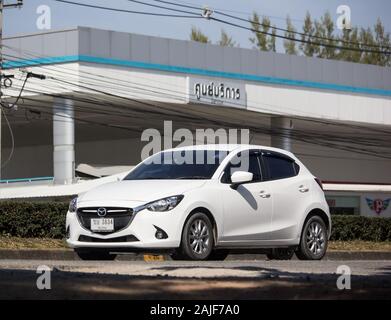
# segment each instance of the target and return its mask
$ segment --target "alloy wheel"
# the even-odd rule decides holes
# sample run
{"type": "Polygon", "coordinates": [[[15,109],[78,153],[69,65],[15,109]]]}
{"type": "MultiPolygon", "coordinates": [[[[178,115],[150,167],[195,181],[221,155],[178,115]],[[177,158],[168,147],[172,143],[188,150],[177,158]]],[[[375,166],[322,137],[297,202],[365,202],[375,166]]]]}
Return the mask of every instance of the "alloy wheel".
{"type": "Polygon", "coordinates": [[[319,255],[322,254],[325,249],[326,240],[325,242],[326,235],[322,225],[318,222],[317,221],[313,221],[308,227],[306,235],[306,244],[308,249],[311,253],[315,255],[319,255]]]}
{"type": "Polygon", "coordinates": [[[191,248],[194,253],[198,255],[201,255],[209,249],[210,243],[210,234],[209,229],[206,223],[201,219],[197,219],[192,222],[192,223],[189,230],[189,240],[191,248]]]}

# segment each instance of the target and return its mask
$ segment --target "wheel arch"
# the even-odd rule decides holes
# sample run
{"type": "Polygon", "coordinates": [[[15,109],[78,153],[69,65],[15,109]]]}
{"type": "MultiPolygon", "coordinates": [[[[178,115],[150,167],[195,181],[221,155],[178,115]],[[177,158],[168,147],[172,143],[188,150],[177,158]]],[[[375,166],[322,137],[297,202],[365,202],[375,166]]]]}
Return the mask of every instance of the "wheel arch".
{"type": "Polygon", "coordinates": [[[306,223],[311,217],[315,216],[319,216],[324,222],[325,223],[328,234],[328,237],[330,237],[331,229],[331,223],[330,218],[325,211],[319,208],[315,208],[311,210],[310,210],[305,219],[304,218],[304,222],[302,225],[302,231],[300,232],[303,232],[304,227],[306,223]]]}
{"type": "Polygon", "coordinates": [[[186,223],[190,218],[193,215],[197,213],[204,213],[210,220],[212,224],[213,229],[214,243],[216,246],[218,235],[218,229],[216,220],[214,216],[210,210],[204,207],[200,206],[191,210],[189,214],[187,216],[183,224],[183,226],[181,236],[183,235],[184,227],[186,223]]]}

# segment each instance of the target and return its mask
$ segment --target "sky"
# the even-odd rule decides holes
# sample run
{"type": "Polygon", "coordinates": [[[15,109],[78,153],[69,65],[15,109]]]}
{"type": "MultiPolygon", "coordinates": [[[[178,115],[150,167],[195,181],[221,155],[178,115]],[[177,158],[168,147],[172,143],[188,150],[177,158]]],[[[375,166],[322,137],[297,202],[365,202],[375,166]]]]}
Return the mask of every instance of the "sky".
{"type": "MultiPolygon", "coordinates": [[[[178,39],[188,39],[191,27],[195,26],[201,29],[214,43],[219,39],[222,28],[231,35],[236,42],[242,47],[249,48],[253,46],[249,40],[252,32],[220,24],[218,22],[204,19],[189,19],[145,16],[127,13],[111,12],[99,9],[85,8],[57,2],[53,0],[25,0],[22,9],[6,9],[4,13],[3,32],[5,37],[20,34],[39,32],[36,23],[38,17],[37,8],[41,5],[49,5],[51,12],[51,30],[79,26],[83,26],[157,36],[178,39]]],[[[256,11],[261,15],[268,16],[274,25],[285,28],[285,17],[289,14],[295,26],[300,31],[307,10],[314,18],[318,18],[328,10],[336,22],[338,16],[336,12],[338,6],[343,4],[349,6],[351,10],[352,25],[362,27],[373,26],[379,16],[382,20],[387,31],[391,32],[391,0],[385,0],[292,0],[181,0],[171,2],[190,4],[200,7],[206,5],[217,10],[228,10],[225,12],[244,18],[249,18],[252,12],[256,11]]],[[[153,8],[126,0],[114,0],[110,1],[96,0],[72,0],[78,2],[122,9],[155,12],[176,13],[153,8]]],[[[150,0],[139,0],[146,2],[167,6],[167,5],[150,0]]],[[[5,3],[13,3],[17,0],[5,0],[5,3]]]]}

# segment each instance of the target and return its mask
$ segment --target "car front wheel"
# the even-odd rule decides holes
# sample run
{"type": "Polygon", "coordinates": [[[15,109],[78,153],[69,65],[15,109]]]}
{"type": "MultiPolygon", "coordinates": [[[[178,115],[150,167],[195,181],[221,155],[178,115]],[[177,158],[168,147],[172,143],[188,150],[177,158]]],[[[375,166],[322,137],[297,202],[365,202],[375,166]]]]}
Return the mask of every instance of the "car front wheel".
{"type": "Polygon", "coordinates": [[[179,252],[177,252],[176,256],[191,260],[207,260],[211,254],[214,246],[213,227],[211,222],[209,218],[203,213],[196,213],[191,216],[187,221],[184,226],[181,242],[181,247],[179,248],[179,252]]]}
{"type": "Polygon", "coordinates": [[[322,218],[318,216],[312,216],[307,220],[305,224],[302,232],[300,244],[296,252],[296,256],[301,260],[319,260],[323,258],[325,254],[327,249],[328,241],[327,229],[325,224],[322,218]]]}

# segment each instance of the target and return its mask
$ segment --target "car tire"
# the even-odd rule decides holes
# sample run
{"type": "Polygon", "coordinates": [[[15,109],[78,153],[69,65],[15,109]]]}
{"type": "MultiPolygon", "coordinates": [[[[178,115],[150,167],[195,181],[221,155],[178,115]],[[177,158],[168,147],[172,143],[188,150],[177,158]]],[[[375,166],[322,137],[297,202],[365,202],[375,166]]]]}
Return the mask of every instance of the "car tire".
{"type": "Polygon", "coordinates": [[[76,249],[74,250],[77,256],[82,260],[90,261],[93,260],[99,260],[110,261],[115,259],[116,258],[116,254],[112,254],[108,251],[105,251],[85,250],[76,249]]]}
{"type": "Polygon", "coordinates": [[[194,214],[189,217],[185,224],[183,229],[181,241],[181,245],[176,257],[181,257],[186,260],[207,260],[211,254],[213,250],[214,246],[214,242],[213,227],[211,222],[209,218],[203,213],[199,212],[194,214]]]}
{"type": "Polygon", "coordinates": [[[303,260],[321,260],[326,253],[328,242],[328,233],[325,222],[321,217],[317,216],[311,216],[305,223],[302,231],[300,243],[299,247],[297,248],[296,255],[298,259],[303,260]]]}
{"type": "Polygon", "coordinates": [[[223,249],[219,249],[217,250],[213,250],[210,255],[209,254],[208,260],[218,261],[222,261],[226,259],[229,254],[229,250],[223,249]]]}
{"type": "Polygon", "coordinates": [[[270,260],[290,260],[293,256],[295,252],[293,248],[274,248],[268,253],[267,254],[267,258],[270,260]]]}

